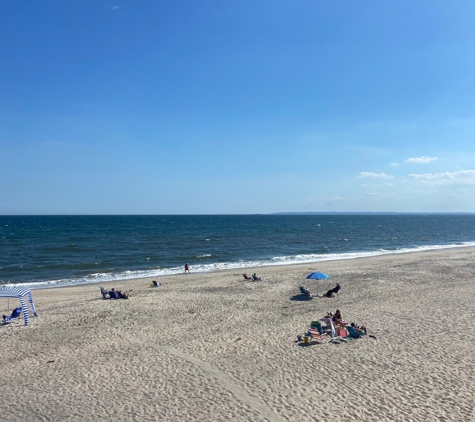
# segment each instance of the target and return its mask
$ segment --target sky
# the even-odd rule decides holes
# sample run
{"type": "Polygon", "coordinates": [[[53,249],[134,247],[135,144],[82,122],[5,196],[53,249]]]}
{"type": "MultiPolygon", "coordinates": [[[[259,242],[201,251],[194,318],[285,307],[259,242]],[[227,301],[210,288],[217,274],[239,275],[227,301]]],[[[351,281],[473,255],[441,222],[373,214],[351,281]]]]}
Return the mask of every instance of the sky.
{"type": "Polygon", "coordinates": [[[475,2],[436,0],[142,0],[0,0],[0,214],[242,214],[291,212],[475,212],[475,2]]]}

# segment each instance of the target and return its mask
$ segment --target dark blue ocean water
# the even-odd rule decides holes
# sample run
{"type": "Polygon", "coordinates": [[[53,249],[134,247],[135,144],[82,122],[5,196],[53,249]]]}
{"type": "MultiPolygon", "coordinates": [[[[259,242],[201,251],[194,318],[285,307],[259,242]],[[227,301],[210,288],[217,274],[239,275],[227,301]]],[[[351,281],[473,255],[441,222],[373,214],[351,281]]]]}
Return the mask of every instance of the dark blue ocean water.
{"type": "Polygon", "coordinates": [[[0,284],[26,283],[37,287],[43,287],[152,276],[156,277],[182,272],[184,263],[189,262],[192,272],[206,272],[222,269],[244,268],[254,266],[281,265],[316,262],[324,260],[353,258],[381,254],[475,245],[475,214],[322,214],[318,215],[235,215],[181,216],[0,216],[0,284]]]}

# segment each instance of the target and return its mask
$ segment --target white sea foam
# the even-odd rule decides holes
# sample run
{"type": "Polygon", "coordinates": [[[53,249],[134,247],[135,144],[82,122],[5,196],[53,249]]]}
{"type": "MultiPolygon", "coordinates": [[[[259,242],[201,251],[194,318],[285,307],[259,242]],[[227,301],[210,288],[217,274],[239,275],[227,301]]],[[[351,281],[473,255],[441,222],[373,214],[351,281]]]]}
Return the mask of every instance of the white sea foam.
{"type": "MultiPolygon", "coordinates": [[[[194,264],[189,267],[193,273],[202,273],[234,269],[242,269],[254,267],[279,266],[337,260],[348,259],[414,252],[475,246],[475,242],[462,242],[464,243],[445,245],[433,245],[410,248],[402,248],[395,250],[388,250],[382,249],[366,252],[319,254],[294,255],[274,257],[266,260],[253,260],[205,264],[194,264]]],[[[160,268],[152,270],[146,270],[134,271],[130,270],[114,273],[96,273],[80,278],[52,280],[42,282],[38,282],[15,284],[8,284],[5,286],[19,286],[28,287],[34,289],[46,288],[103,282],[105,283],[114,281],[153,277],[160,277],[174,275],[183,273],[183,266],[169,268],[160,268]]]]}

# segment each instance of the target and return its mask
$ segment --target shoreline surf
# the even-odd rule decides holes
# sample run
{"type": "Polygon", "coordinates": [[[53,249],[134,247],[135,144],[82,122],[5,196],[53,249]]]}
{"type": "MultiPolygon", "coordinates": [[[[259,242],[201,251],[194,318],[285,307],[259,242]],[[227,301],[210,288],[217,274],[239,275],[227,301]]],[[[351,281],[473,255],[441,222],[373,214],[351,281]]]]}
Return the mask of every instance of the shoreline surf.
{"type": "MultiPolygon", "coordinates": [[[[460,244],[435,245],[401,248],[394,250],[381,250],[343,253],[292,255],[276,257],[268,259],[202,264],[190,265],[192,272],[201,274],[232,270],[243,270],[254,268],[288,266],[332,261],[347,260],[372,257],[441,250],[445,249],[466,248],[475,247],[475,242],[464,242],[460,244]]],[[[84,277],[68,278],[53,280],[17,283],[13,282],[0,284],[0,287],[13,286],[21,286],[33,289],[44,289],[114,282],[151,278],[161,278],[183,274],[183,266],[151,270],[130,270],[122,272],[108,273],[94,273],[84,277]]]]}

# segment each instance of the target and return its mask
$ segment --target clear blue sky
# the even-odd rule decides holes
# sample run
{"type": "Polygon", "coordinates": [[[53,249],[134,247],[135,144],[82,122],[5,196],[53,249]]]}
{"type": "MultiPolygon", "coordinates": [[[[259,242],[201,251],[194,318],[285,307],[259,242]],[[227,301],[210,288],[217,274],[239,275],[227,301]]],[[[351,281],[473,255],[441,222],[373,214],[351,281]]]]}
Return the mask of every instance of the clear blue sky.
{"type": "Polygon", "coordinates": [[[0,0],[0,214],[143,214],[264,213],[286,211],[475,211],[475,2],[436,0],[417,1],[345,0],[0,0]]]}

